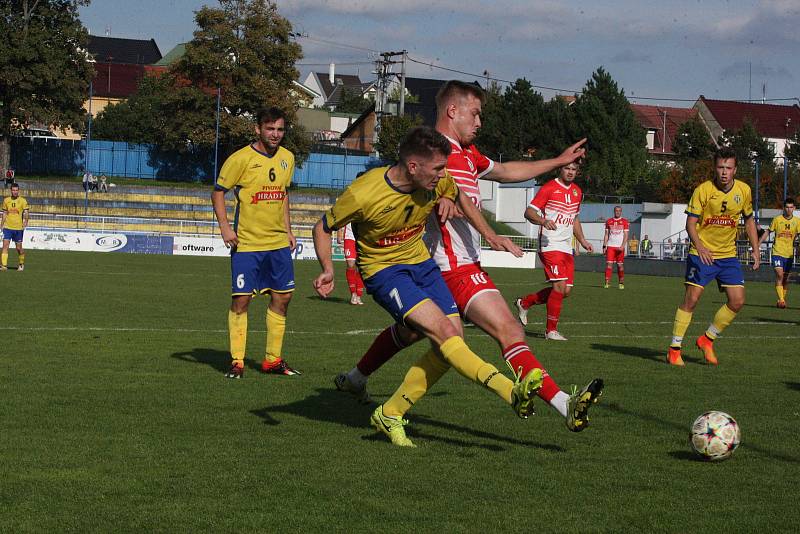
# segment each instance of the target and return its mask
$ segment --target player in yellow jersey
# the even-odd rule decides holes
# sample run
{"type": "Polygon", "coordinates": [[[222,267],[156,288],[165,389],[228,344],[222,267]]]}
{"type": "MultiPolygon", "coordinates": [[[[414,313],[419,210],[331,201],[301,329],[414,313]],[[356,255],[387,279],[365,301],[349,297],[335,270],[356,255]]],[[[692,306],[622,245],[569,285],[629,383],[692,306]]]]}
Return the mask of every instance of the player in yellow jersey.
{"type": "Polygon", "coordinates": [[[764,232],[760,239],[760,244],[766,240],[770,232],[774,233],[774,237],[771,260],[776,276],[775,288],[778,296],[777,307],[782,309],[786,308],[785,296],[788,289],[788,278],[793,266],[794,250],[794,241],[800,230],[800,221],[792,215],[796,206],[792,199],[785,199],[783,209],[783,213],[773,219],[768,232],[764,232]]]}
{"type": "Polygon", "coordinates": [[[224,243],[231,248],[232,301],[228,316],[230,347],[232,363],[226,377],[241,378],[243,374],[247,332],[247,313],[250,301],[257,294],[270,294],[270,300],[266,314],[267,335],[265,357],[261,366],[262,372],[286,375],[301,374],[288,366],[282,357],[282,350],[287,311],[295,286],[291,251],[296,247],[296,240],[291,230],[287,189],[291,182],[295,165],[294,154],[280,146],[285,134],[286,116],[281,109],[274,107],[258,112],[255,128],[257,140],[229,156],[220,170],[212,196],[212,202],[224,243]],[[233,226],[228,221],[224,196],[228,190],[233,190],[236,204],[233,226]]]}
{"type": "Polygon", "coordinates": [[[399,147],[399,162],[393,166],[374,169],[355,180],[314,227],[314,245],[323,271],[314,281],[314,287],[324,299],[334,288],[334,274],[331,250],[331,233],[349,223],[353,224],[358,250],[357,263],[368,292],[398,323],[414,329],[431,339],[432,348],[411,367],[400,387],[384,405],[378,406],[371,417],[371,424],[389,437],[396,446],[414,446],[405,434],[403,414],[452,366],[463,375],[495,392],[523,418],[533,412],[532,402],[543,381],[542,370],[537,368],[513,382],[471,351],[464,342],[457,307],[436,263],[432,260],[422,239],[427,217],[439,202],[447,212],[453,209],[458,190],[452,177],[445,169],[452,145],[443,135],[430,127],[418,127],[409,132],[399,147]]]}
{"type": "Polygon", "coordinates": [[[23,248],[24,231],[28,224],[29,216],[29,206],[27,200],[19,195],[19,185],[15,183],[11,185],[11,196],[4,198],[2,205],[2,212],[0,212],[0,228],[3,234],[2,251],[0,258],[0,271],[7,271],[9,245],[12,240],[14,241],[18,255],[18,271],[23,271],[25,263],[25,254],[23,248]]]}
{"type": "Polygon", "coordinates": [[[681,343],[692,318],[692,314],[707,284],[714,279],[727,296],[727,302],[718,310],[706,332],[696,340],[696,346],[702,351],[706,361],[714,366],[718,363],[713,346],[714,340],[733,320],[745,303],[744,278],[741,265],[737,257],[736,242],[737,227],[740,217],[744,219],[746,233],[754,252],[753,270],[758,269],[760,260],[758,252],[759,243],[753,213],[751,191],[748,185],[735,179],[737,164],[735,152],[728,148],[718,150],[714,157],[714,179],[704,182],[695,189],[686,210],[687,217],[686,230],[692,243],[687,258],[684,301],[677,309],[674,322],[672,341],[668,350],[667,360],[670,365],[684,366],[681,354],[681,343]]]}

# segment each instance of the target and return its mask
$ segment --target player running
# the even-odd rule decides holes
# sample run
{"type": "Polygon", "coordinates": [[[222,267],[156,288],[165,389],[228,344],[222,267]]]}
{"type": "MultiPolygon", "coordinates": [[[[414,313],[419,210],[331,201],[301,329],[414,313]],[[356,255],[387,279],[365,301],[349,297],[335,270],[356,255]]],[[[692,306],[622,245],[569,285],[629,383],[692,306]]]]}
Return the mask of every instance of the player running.
{"type": "Polygon", "coordinates": [[[745,230],[754,252],[753,270],[758,269],[760,261],[757,231],[754,219],[750,186],[735,179],[737,161],[735,152],[729,148],[721,148],[714,156],[714,179],[702,183],[694,191],[686,210],[687,217],[686,229],[691,241],[691,246],[686,261],[685,296],[675,315],[672,340],[667,355],[667,362],[672,365],[685,366],[681,353],[682,340],[691,321],[693,312],[703,293],[704,287],[715,278],[719,286],[727,294],[727,303],[719,308],[705,334],[698,337],[695,344],[703,353],[705,361],[716,366],[718,362],[713,346],[714,339],[731,323],[745,303],[744,278],[741,265],[737,257],[736,243],[737,227],[740,217],[744,218],[745,230]]]}
{"type": "Polygon", "coordinates": [[[796,206],[792,199],[785,199],[783,207],[783,213],[773,219],[768,231],[763,233],[759,240],[759,245],[767,239],[770,232],[774,232],[774,237],[771,260],[773,265],[776,277],[775,287],[778,298],[776,306],[781,309],[786,308],[785,298],[788,291],[788,278],[793,266],[794,248],[794,241],[800,230],[800,221],[792,215],[796,206]]]}
{"type": "Polygon", "coordinates": [[[445,169],[452,144],[433,128],[419,127],[410,131],[399,147],[399,161],[395,166],[372,169],[354,181],[313,229],[314,243],[323,272],[314,280],[314,286],[321,297],[327,297],[335,285],[329,233],[349,223],[354,225],[359,252],[358,265],[369,293],[404,328],[416,330],[432,341],[432,348],[412,366],[400,387],[386,403],[376,408],[371,418],[371,424],[389,437],[396,446],[414,446],[405,434],[403,416],[425,392],[452,366],[462,375],[491,390],[511,406],[519,416],[526,417],[533,412],[533,399],[543,380],[541,368],[524,373],[519,369],[514,383],[470,350],[464,342],[457,308],[436,264],[431,258],[422,240],[426,220],[438,202],[446,214],[459,194],[453,178],[445,169]]]}
{"type": "Polygon", "coordinates": [[[619,289],[624,289],[624,267],[625,247],[628,241],[629,229],[629,222],[626,218],[622,217],[622,206],[614,206],[614,217],[606,220],[603,243],[603,252],[606,257],[606,264],[604,288],[608,289],[610,282],[614,263],[616,262],[619,285],[619,289]]]}
{"type": "Polygon", "coordinates": [[[568,297],[573,286],[574,276],[573,235],[584,249],[591,253],[593,249],[592,245],[585,239],[578,216],[582,199],[582,190],[574,181],[579,171],[579,163],[574,161],[561,167],[558,177],[544,184],[532,200],[524,215],[529,222],[541,226],[539,233],[539,249],[538,256],[543,265],[545,276],[551,287],[543,289],[538,292],[516,299],[515,303],[520,321],[523,325],[527,325],[527,311],[531,306],[545,304],[547,313],[545,339],[559,341],[568,340],[557,329],[564,298],[568,297]]]}
{"type": "Polygon", "coordinates": [[[212,194],[212,203],[224,242],[231,250],[232,300],[228,316],[228,323],[232,364],[225,377],[237,379],[243,376],[247,331],[247,314],[250,302],[256,294],[270,294],[270,300],[266,314],[267,335],[265,357],[260,368],[265,373],[295,375],[300,373],[288,366],[281,356],[288,308],[295,286],[291,251],[296,247],[296,240],[291,230],[287,189],[291,182],[295,166],[294,155],[280,145],[284,138],[286,127],[286,115],[281,109],[274,107],[258,112],[255,128],[257,141],[232,154],[222,166],[212,194]],[[236,208],[233,228],[229,223],[225,206],[225,192],[234,189],[236,208]]]}
{"type": "Polygon", "coordinates": [[[7,271],[8,257],[10,243],[13,239],[18,255],[18,271],[24,271],[25,255],[23,248],[24,231],[28,224],[29,218],[29,205],[26,199],[19,195],[19,184],[13,183],[10,189],[11,196],[4,198],[0,215],[0,228],[3,234],[2,251],[0,258],[0,271],[7,271]]]}
{"type": "Polygon", "coordinates": [[[339,229],[337,233],[337,242],[343,245],[346,267],[346,278],[351,295],[350,305],[363,305],[362,297],[364,288],[363,281],[356,266],[357,254],[356,243],[351,224],[347,224],[344,228],[339,229]]]}
{"type": "MultiPolygon", "coordinates": [[[[502,182],[519,182],[549,171],[582,156],[584,152],[581,141],[570,147],[557,158],[533,162],[495,162],[485,157],[472,143],[481,124],[480,116],[485,93],[478,87],[458,81],[450,81],[438,92],[436,129],[448,139],[451,149],[447,162],[447,170],[453,177],[460,191],[459,204],[466,217],[441,222],[434,214],[429,217],[424,239],[434,260],[438,266],[464,320],[474,323],[497,341],[503,358],[514,371],[524,375],[534,369],[541,369],[544,377],[543,387],[537,393],[564,417],[570,430],[581,431],[588,425],[588,408],[602,393],[602,380],[594,380],[579,393],[571,396],[561,390],[537,359],[526,343],[524,330],[514,319],[509,307],[490,277],[480,266],[481,234],[494,249],[522,253],[506,239],[498,237],[491,229],[479,211],[481,202],[478,178],[502,182]]],[[[353,369],[336,377],[335,384],[338,389],[352,393],[364,403],[369,401],[366,385],[369,376],[399,351],[422,338],[422,334],[396,323],[379,334],[367,352],[353,369]]]]}

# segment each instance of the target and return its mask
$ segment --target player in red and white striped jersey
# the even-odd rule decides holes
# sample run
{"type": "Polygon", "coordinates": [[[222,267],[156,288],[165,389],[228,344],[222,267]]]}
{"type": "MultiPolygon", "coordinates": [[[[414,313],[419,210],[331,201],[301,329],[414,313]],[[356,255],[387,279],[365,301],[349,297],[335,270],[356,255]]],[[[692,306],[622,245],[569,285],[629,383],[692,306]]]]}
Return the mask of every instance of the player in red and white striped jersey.
{"type": "MultiPolygon", "coordinates": [[[[494,250],[518,251],[493,233],[479,213],[477,218],[451,219],[443,223],[434,216],[429,217],[424,239],[441,271],[463,318],[481,328],[498,342],[504,358],[514,372],[524,376],[534,368],[543,369],[545,379],[538,395],[565,417],[568,428],[574,431],[583,430],[588,423],[587,408],[597,400],[602,390],[602,380],[594,380],[581,391],[572,397],[561,390],[536,358],[525,341],[525,332],[515,320],[507,304],[487,273],[480,267],[480,235],[484,237],[494,250]]],[[[450,80],[437,94],[437,118],[436,129],[450,140],[452,150],[446,167],[460,189],[459,202],[462,210],[480,208],[481,202],[478,178],[501,182],[521,182],[565,165],[583,156],[582,140],[568,148],[557,158],[530,162],[495,162],[483,156],[472,143],[481,125],[481,115],[484,93],[478,86],[450,80]]],[[[337,388],[355,391],[363,400],[367,377],[398,351],[421,338],[417,332],[394,324],[382,332],[356,367],[348,373],[337,376],[337,388]]],[[[428,389],[440,376],[427,376],[428,389]]],[[[426,392],[420,390],[419,399],[426,392]]]]}
{"type": "Polygon", "coordinates": [[[573,285],[574,271],[574,263],[572,243],[573,234],[580,245],[589,252],[593,251],[592,245],[585,239],[578,216],[582,199],[582,190],[574,182],[579,170],[579,163],[573,162],[562,167],[557,178],[548,182],[541,187],[525,212],[524,217],[533,224],[540,225],[539,236],[539,257],[543,264],[545,275],[551,287],[515,300],[521,324],[527,324],[527,311],[532,305],[546,304],[547,310],[545,339],[563,341],[567,339],[557,331],[563,300],[570,294],[573,285]]]}
{"type": "Polygon", "coordinates": [[[360,274],[356,267],[357,253],[355,237],[353,233],[351,224],[348,223],[344,228],[340,229],[337,233],[337,243],[342,244],[346,263],[346,269],[345,273],[351,295],[350,305],[363,305],[362,297],[364,289],[364,284],[360,274]]]}
{"type": "Polygon", "coordinates": [[[629,222],[626,218],[622,217],[622,206],[614,206],[614,217],[606,220],[603,245],[603,251],[606,256],[605,280],[604,287],[608,288],[611,280],[613,264],[616,263],[619,283],[619,289],[624,289],[624,265],[625,247],[628,240],[629,228],[629,222]]]}

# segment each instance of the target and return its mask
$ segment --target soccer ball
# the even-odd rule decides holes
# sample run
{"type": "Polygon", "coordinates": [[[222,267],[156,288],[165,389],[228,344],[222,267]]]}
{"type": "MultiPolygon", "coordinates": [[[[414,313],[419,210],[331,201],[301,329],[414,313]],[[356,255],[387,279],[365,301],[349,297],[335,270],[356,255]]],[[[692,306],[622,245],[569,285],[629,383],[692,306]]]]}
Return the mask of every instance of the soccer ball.
{"type": "Polygon", "coordinates": [[[712,461],[720,461],[729,458],[738,446],[741,440],[740,428],[735,420],[726,413],[718,411],[709,411],[698,417],[693,423],[690,434],[690,444],[695,452],[704,459],[712,461]]]}

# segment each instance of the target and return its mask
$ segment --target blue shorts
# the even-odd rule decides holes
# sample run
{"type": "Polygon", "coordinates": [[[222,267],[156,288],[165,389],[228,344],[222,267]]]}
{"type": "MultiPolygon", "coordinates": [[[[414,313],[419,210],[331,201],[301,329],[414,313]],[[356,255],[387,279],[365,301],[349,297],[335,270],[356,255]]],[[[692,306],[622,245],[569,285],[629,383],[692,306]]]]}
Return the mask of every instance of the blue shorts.
{"type": "Polygon", "coordinates": [[[7,240],[11,241],[12,240],[16,243],[22,243],[23,241],[24,230],[14,230],[6,228],[3,228],[3,240],[7,240]]]}
{"type": "Polygon", "coordinates": [[[458,315],[458,309],[437,265],[431,258],[421,263],[412,265],[395,265],[384,269],[375,274],[364,281],[367,292],[373,296],[374,300],[386,310],[398,323],[404,324],[404,318],[423,301],[430,300],[434,302],[446,316],[458,315]]]}
{"type": "Polygon", "coordinates": [[[781,268],[787,273],[791,271],[793,266],[793,258],[789,258],[775,255],[773,255],[771,260],[773,268],[781,268]]]}
{"type": "Polygon", "coordinates": [[[744,286],[744,280],[743,273],[740,262],[734,257],[714,260],[711,265],[703,264],[698,255],[691,254],[687,256],[686,267],[685,283],[697,286],[704,287],[711,281],[716,279],[720,287],[727,287],[744,286]]]}
{"type": "Polygon", "coordinates": [[[268,251],[242,252],[236,251],[231,254],[232,296],[242,295],[263,294],[270,292],[285,293],[294,291],[295,285],[292,259],[289,247],[268,251]]]}

